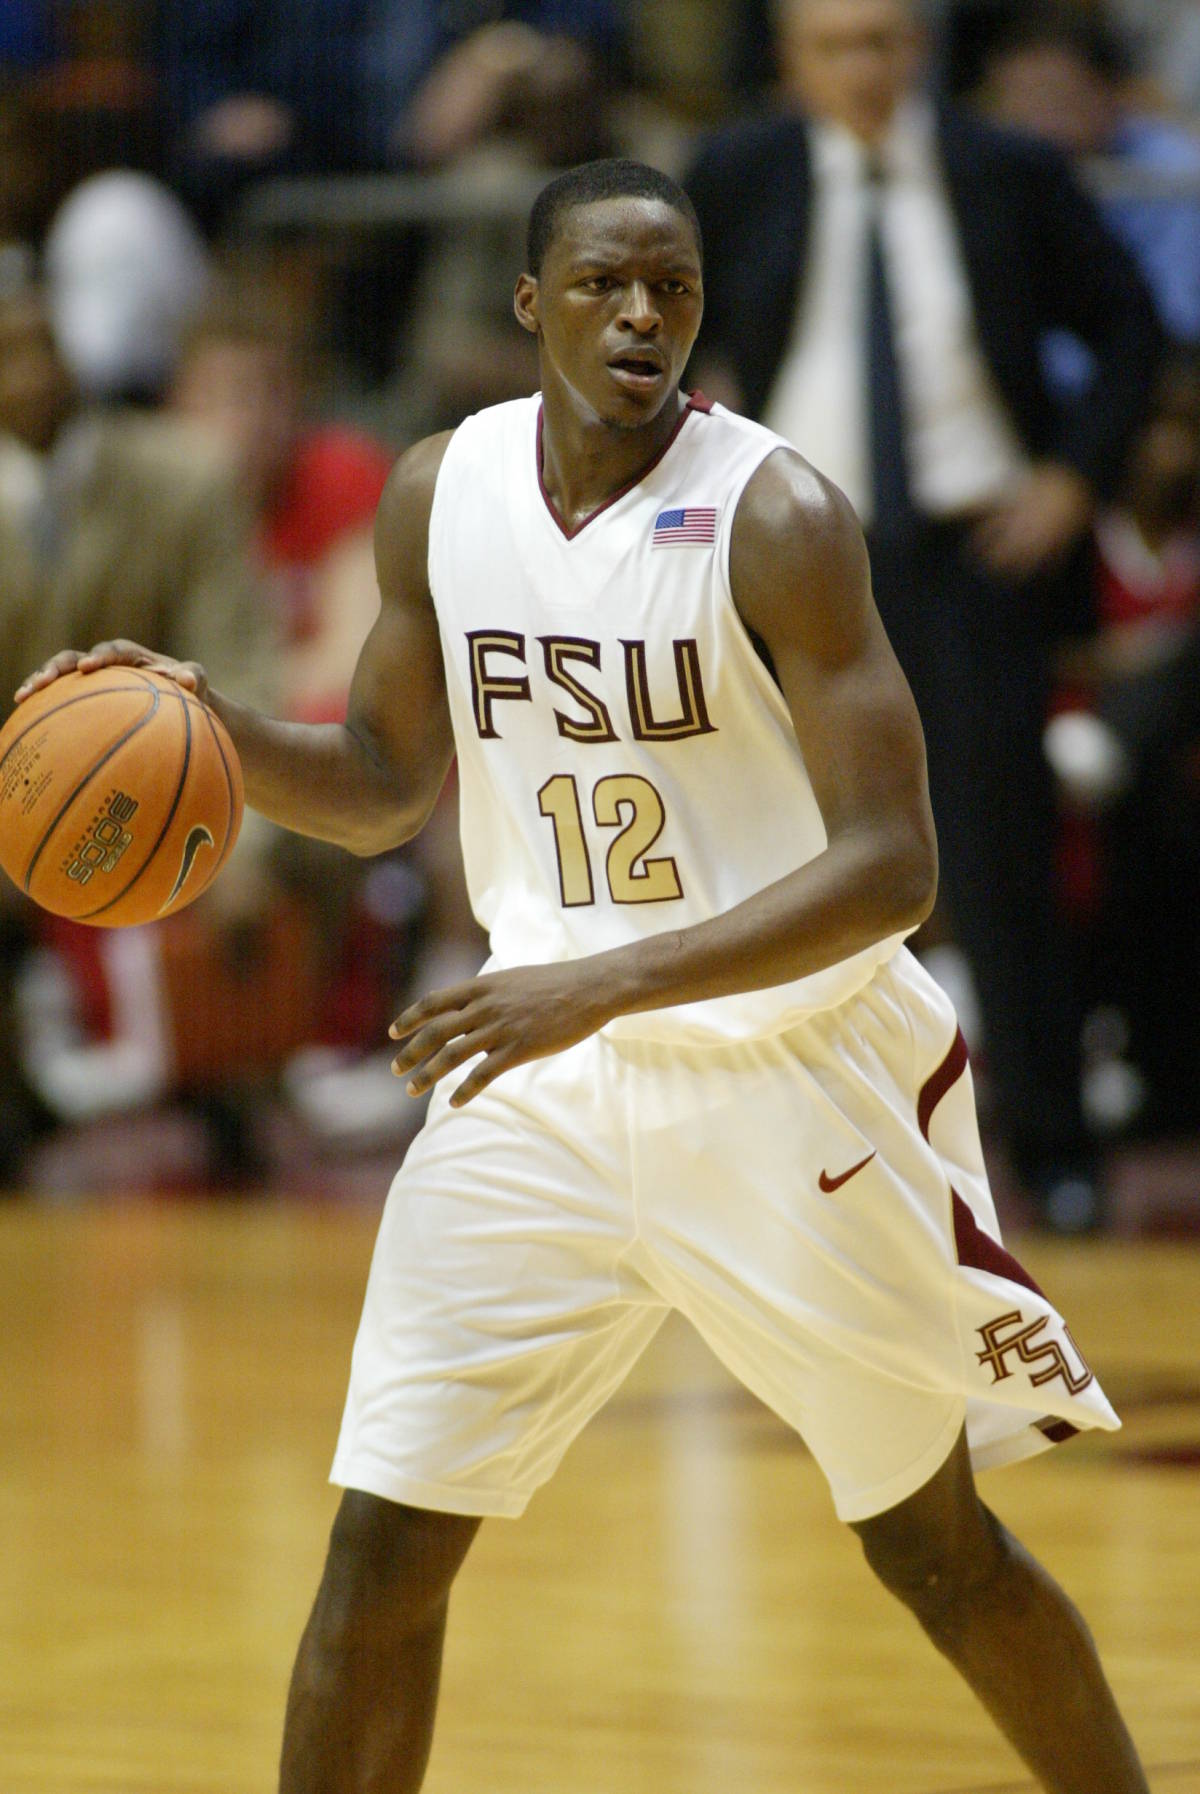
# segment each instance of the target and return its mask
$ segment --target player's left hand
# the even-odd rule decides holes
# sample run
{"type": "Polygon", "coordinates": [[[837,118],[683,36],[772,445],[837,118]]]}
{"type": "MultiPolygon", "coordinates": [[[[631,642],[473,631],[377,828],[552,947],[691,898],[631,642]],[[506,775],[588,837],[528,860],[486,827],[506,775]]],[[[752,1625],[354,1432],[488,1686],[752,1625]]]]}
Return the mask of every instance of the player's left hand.
{"type": "Polygon", "coordinates": [[[485,1055],[453,1093],[450,1105],[461,1108],[503,1072],[527,1061],[559,1052],[588,1037],[612,1018],[611,983],[576,963],[523,967],[490,975],[428,994],[403,1012],[389,1027],[391,1038],[404,1042],[392,1063],[395,1074],[407,1078],[407,1093],[418,1096],[468,1060],[485,1055]]]}

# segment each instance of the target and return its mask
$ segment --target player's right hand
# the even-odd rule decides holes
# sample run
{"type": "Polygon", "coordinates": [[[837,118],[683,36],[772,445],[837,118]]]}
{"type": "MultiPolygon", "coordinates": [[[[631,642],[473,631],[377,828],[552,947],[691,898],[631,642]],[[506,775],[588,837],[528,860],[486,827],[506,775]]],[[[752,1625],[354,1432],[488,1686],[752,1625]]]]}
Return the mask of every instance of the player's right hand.
{"type": "Polygon", "coordinates": [[[61,650],[23,681],[13,696],[18,704],[62,675],[76,671],[85,674],[110,666],[127,665],[160,673],[203,700],[207,694],[208,682],[204,668],[197,662],[177,660],[154,652],[132,641],[117,639],[103,642],[84,652],[72,649],[61,650]]]}

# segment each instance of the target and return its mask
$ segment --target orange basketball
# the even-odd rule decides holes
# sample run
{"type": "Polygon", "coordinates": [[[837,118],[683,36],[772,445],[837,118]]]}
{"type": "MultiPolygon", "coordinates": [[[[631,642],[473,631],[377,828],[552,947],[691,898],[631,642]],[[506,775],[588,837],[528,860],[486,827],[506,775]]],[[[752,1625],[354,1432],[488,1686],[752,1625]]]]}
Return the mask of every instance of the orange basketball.
{"type": "Polygon", "coordinates": [[[0,731],[0,864],[18,886],[45,910],[89,924],[114,927],[144,923],[172,914],[193,901],[210,884],[234,845],[243,813],[243,782],[236,752],[225,728],[204,703],[163,675],[122,665],[87,674],[66,674],[19,705],[0,731]]]}

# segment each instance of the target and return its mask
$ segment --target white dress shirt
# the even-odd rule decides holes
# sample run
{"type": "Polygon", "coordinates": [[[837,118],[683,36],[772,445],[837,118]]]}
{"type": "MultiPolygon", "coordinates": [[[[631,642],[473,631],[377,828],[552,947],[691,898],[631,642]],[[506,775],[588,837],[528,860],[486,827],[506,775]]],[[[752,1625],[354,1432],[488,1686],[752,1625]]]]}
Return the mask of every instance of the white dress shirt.
{"type": "MultiPolygon", "coordinates": [[[[912,494],[918,509],[938,518],[966,513],[1001,499],[1019,483],[1028,466],[1012,423],[980,351],[955,225],[938,162],[932,108],[915,98],[901,108],[876,156],[885,176],[881,219],[898,368],[906,417],[906,450],[912,494]]],[[[811,125],[813,204],[806,277],[802,284],[792,336],[762,419],[845,491],[865,524],[872,520],[865,356],[867,153],[860,141],[838,125],[811,125]]]]}

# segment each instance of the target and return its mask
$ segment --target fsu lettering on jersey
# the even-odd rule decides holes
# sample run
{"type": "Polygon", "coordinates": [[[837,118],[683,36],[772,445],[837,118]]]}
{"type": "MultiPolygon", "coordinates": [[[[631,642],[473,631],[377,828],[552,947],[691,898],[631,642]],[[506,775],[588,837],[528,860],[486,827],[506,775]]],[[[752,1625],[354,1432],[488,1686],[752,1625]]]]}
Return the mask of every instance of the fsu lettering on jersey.
{"type": "MultiPolygon", "coordinates": [[[[630,737],[638,741],[671,740],[714,731],[705,706],[702,674],[697,641],[690,639],[671,643],[675,661],[677,714],[660,719],[655,715],[647,671],[646,643],[638,639],[617,644],[623,650],[630,737]]],[[[602,643],[581,637],[540,636],[544,654],[546,679],[569,694],[585,714],[581,716],[554,711],[559,734],[571,740],[611,741],[617,739],[608,708],[580,679],[564,671],[567,659],[583,660],[598,671],[602,670],[602,643]]],[[[528,677],[501,676],[489,670],[487,657],[489,650],[525,661],[525,638],[521,634],[498,630],[467,631],[472,698],[478,734],[484,739],[499,739],[492,708],[498,698],[532,702],[533,695],[528,677]]]]}
{"type": "MultiPolygon", "coordinates": [[[[738,616],[728,585],[729,540],[738,501],[751,474],[783,440],[718,406],[690,406],[665,451],[640,479],[568,534],[547,499],[538,471],[540,401],[536,397],[490,408],[460,425],[441,464],[430,523],[429,573],[441,635],[459,764],[464,860],[473,907],[490,935],[495,966],[574,958],[721,913],[824,850],[826,836],[786,705],[738,616]]],[[[901,942],[896,936],[817,974],[780,987],[619,1019],[609,1031],[651,1038],[745,1037],[776,1032],[853,994],[901,942]]]]}

